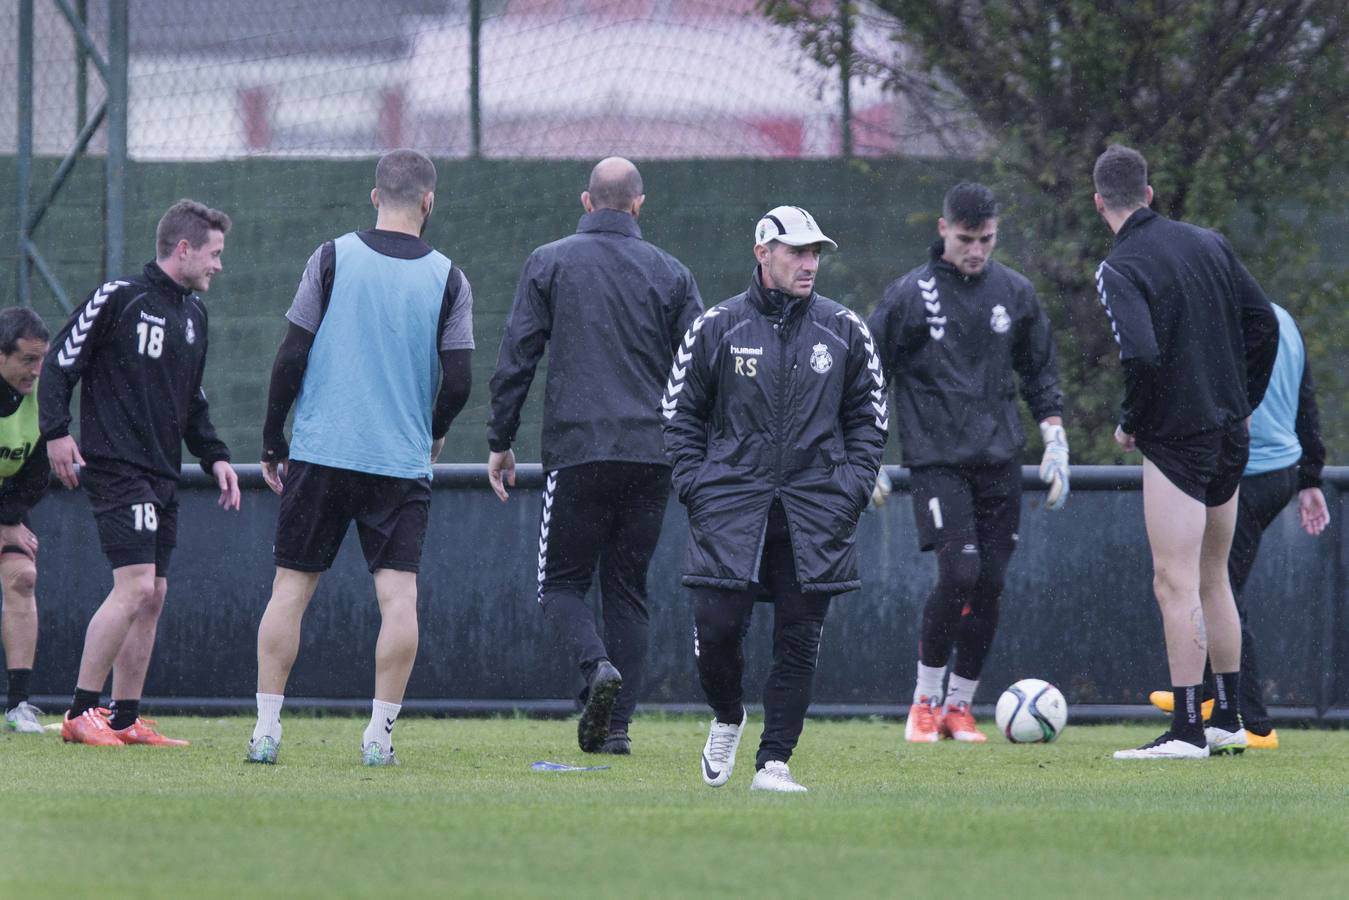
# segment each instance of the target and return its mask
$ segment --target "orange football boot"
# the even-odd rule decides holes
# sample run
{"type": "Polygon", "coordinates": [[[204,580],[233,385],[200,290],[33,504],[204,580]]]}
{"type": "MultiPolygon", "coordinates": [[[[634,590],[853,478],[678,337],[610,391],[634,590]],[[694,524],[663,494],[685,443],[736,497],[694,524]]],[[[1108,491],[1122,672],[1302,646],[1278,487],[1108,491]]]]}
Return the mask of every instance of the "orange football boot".
{"type": "Polygon", "coordinates": [[[155,720],[139,717],[132,725],[120,730],[110,730],[122,744],[181,747],[190,745],[190,741],[165,737],[155,729],[155,720]]]}
{"type": "Polygon", "coordinates": [[[61,731],[63,741],[70,743],[79,743],[96,746],[121,746],[123,743],[111,729],[107,720],[94,709],[89,709],[72,719],[68,711],[63,720],[61,731]]]}
{"type": "Polygon", "coordinates": [[[911,705],[905,728],[905,740],[914,743],[934,743],[940,740],[938,722],[938,707],[929,701],[928,697],[920,697],[918,702],[911,705]]]}
{"type": "Polygon", "coordinates": [[[963,702],[957,705],[947,706],[940,718],[939,728],[941,736],[961,742],[981,743],[986,741],[987,737],[978,729],[967,703],[963,702]]]}

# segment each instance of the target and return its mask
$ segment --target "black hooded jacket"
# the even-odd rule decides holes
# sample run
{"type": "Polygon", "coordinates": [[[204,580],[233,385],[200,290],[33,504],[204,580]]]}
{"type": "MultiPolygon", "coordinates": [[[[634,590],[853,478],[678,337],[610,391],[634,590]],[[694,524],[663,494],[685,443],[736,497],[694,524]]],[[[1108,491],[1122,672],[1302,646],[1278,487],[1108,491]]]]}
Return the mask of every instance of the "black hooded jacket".
{"type": "Polygon", "coordinates": [[[1063,413],[1055,347],[1050,326],[1030,282],[1016,271],[991,260],[979,275],[967,276],[943,259],[941,241],[931,247],[929,261],[889,285],[869,322],[894,392],[895,415],[904,464],[913,467],[933,465],[1000,465],[1020,457],[1026,440],[1016,402],[1017,387],[1036,421],[1063,413]]]}
{"type": "Polygon", "coordinates": [[[546,349],[549,357],[544,395],[541,452],[544,469],[553,470],[602,460],[664,465],[657,403],[662,387],[661,378],[684,331],[703,307],[693,275],[676,258],[643,239],[635,217],[614,209],[597,209],[581,217],[576,233],[536,249],[524,265],[500,347],[496,370],[491,382],[491,415],[487,430],[490,449],[501,452],[511,448],[534,373],[546,349]]]}
{"type": "Polygon", "coordinates": [[[1126,391],[1119,422],[1124,432],[1146,441],[1181,441],[1200,434],[1226,428],[1250,415],[1263,399],[1278,350],[1278,320],[1267,297],[1220,233],[1169,219],[1145,207],[1134,212],[1119,229],[1111,253],[1097,270],[1098,295],[1110,319],[1123,367],[1126,391]]]}
{"type": "Polygon", "coordinates": [[[684,584],[742,591],[757,580],[769,510],[775,499],[782,501],[790,530],[798,580],[806,593],[835,594],[860,587],[853,544],[857,522],[873,488],[887,433],[888,413],[879,358],[867,327],[853,311],[816,293],[801,299],[763,288],[757,267],[749,290],[710,309],[693,322],[678,349],[662,403],[665,448],[672,465],[675,490],[689,512],[690,536],[684,584]]]}
{"type": "Polygon", "coordinates": [[[97,289],[74,311],[63,329],[53,338],[38,386],[41,431],[48,441],[68,435],[71,418],[69,408],[76,382],[81,382],[80,452],[91,466],[126,465],[175,482],[179,478],[183,443],[209,474],[215,462],[230,460],[228,448],[216,435],[202,383],[207,353],[207,317],[204,303],[189,289],[180,286],[153,261],[145,265],[141,277],[109,282],[97,289]]]}

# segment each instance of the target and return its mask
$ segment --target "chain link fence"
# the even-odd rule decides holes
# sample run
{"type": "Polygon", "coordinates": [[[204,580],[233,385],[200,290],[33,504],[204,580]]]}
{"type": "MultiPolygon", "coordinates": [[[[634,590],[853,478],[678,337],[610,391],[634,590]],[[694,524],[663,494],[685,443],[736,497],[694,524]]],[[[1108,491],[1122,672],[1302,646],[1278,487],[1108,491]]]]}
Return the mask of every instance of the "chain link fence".
{"type": "MultiPolygon", "coordinates": [[[[945,149],[898,98],[861,76],[843,80],[839,68],[821,66],[801,50],[795,34],[770,22],[752,0],[314,0],[135,0],[130,7],[128,152],[137,160],[235,159],[257,156],[369,156],[395,146],[417,146],[440,158],[595,158],[616,152],[637,158],[812,158],[938,154],[945,149]]],[[[106,0],[37,0],[35,8],[34,149],[38,155],[61,155],[104,93],[61,8],[86,20],[94,46],[106,47],[106,0]]],[[[18,2],[0,3],[0,70],[16,71],[18,2]]],[[[892,24],[862,4],[852,25],[858,46],[884,41],[892,24]]],[[[0,152],[14,152],[17,131],[12,117],[0,117],[0,152]]],[[[0,81],[0,108],[14,109],[17,78],[0,81]]],[[[103,139],[99,134],[90,149],[99,153],[103,139]]]]}

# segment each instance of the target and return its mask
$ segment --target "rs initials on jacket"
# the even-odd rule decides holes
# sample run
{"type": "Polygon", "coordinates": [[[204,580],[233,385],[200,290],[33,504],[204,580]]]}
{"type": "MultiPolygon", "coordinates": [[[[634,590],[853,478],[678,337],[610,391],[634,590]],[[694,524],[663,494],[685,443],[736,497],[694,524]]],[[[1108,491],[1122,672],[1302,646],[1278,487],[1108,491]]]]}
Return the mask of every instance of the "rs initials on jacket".
{"type": "Polygon", "coordinates": [[[758,357],[763,355],[763,347],[739,347],[732,344],[731,351],[735,356],[734,368],[735,374],[745,377],[753,378],[757,376],[758,357]]]}

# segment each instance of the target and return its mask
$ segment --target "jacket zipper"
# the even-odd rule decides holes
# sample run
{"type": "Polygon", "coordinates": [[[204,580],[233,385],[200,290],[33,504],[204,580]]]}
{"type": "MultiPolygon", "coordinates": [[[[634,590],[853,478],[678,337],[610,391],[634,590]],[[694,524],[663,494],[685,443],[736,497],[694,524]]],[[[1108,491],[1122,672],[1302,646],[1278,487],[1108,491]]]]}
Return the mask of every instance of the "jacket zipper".
{"type": "Polygon", "coordinates": [[[774,499],[778,499],[782,480],[782,471],[781,464],[785,431],[785,401],[788,367],[786,324],[785,325],[787,304],[785,300],[774,328],[779,340],[780,371],[777,393],[777,438],[775,446],[774,499]]]}

